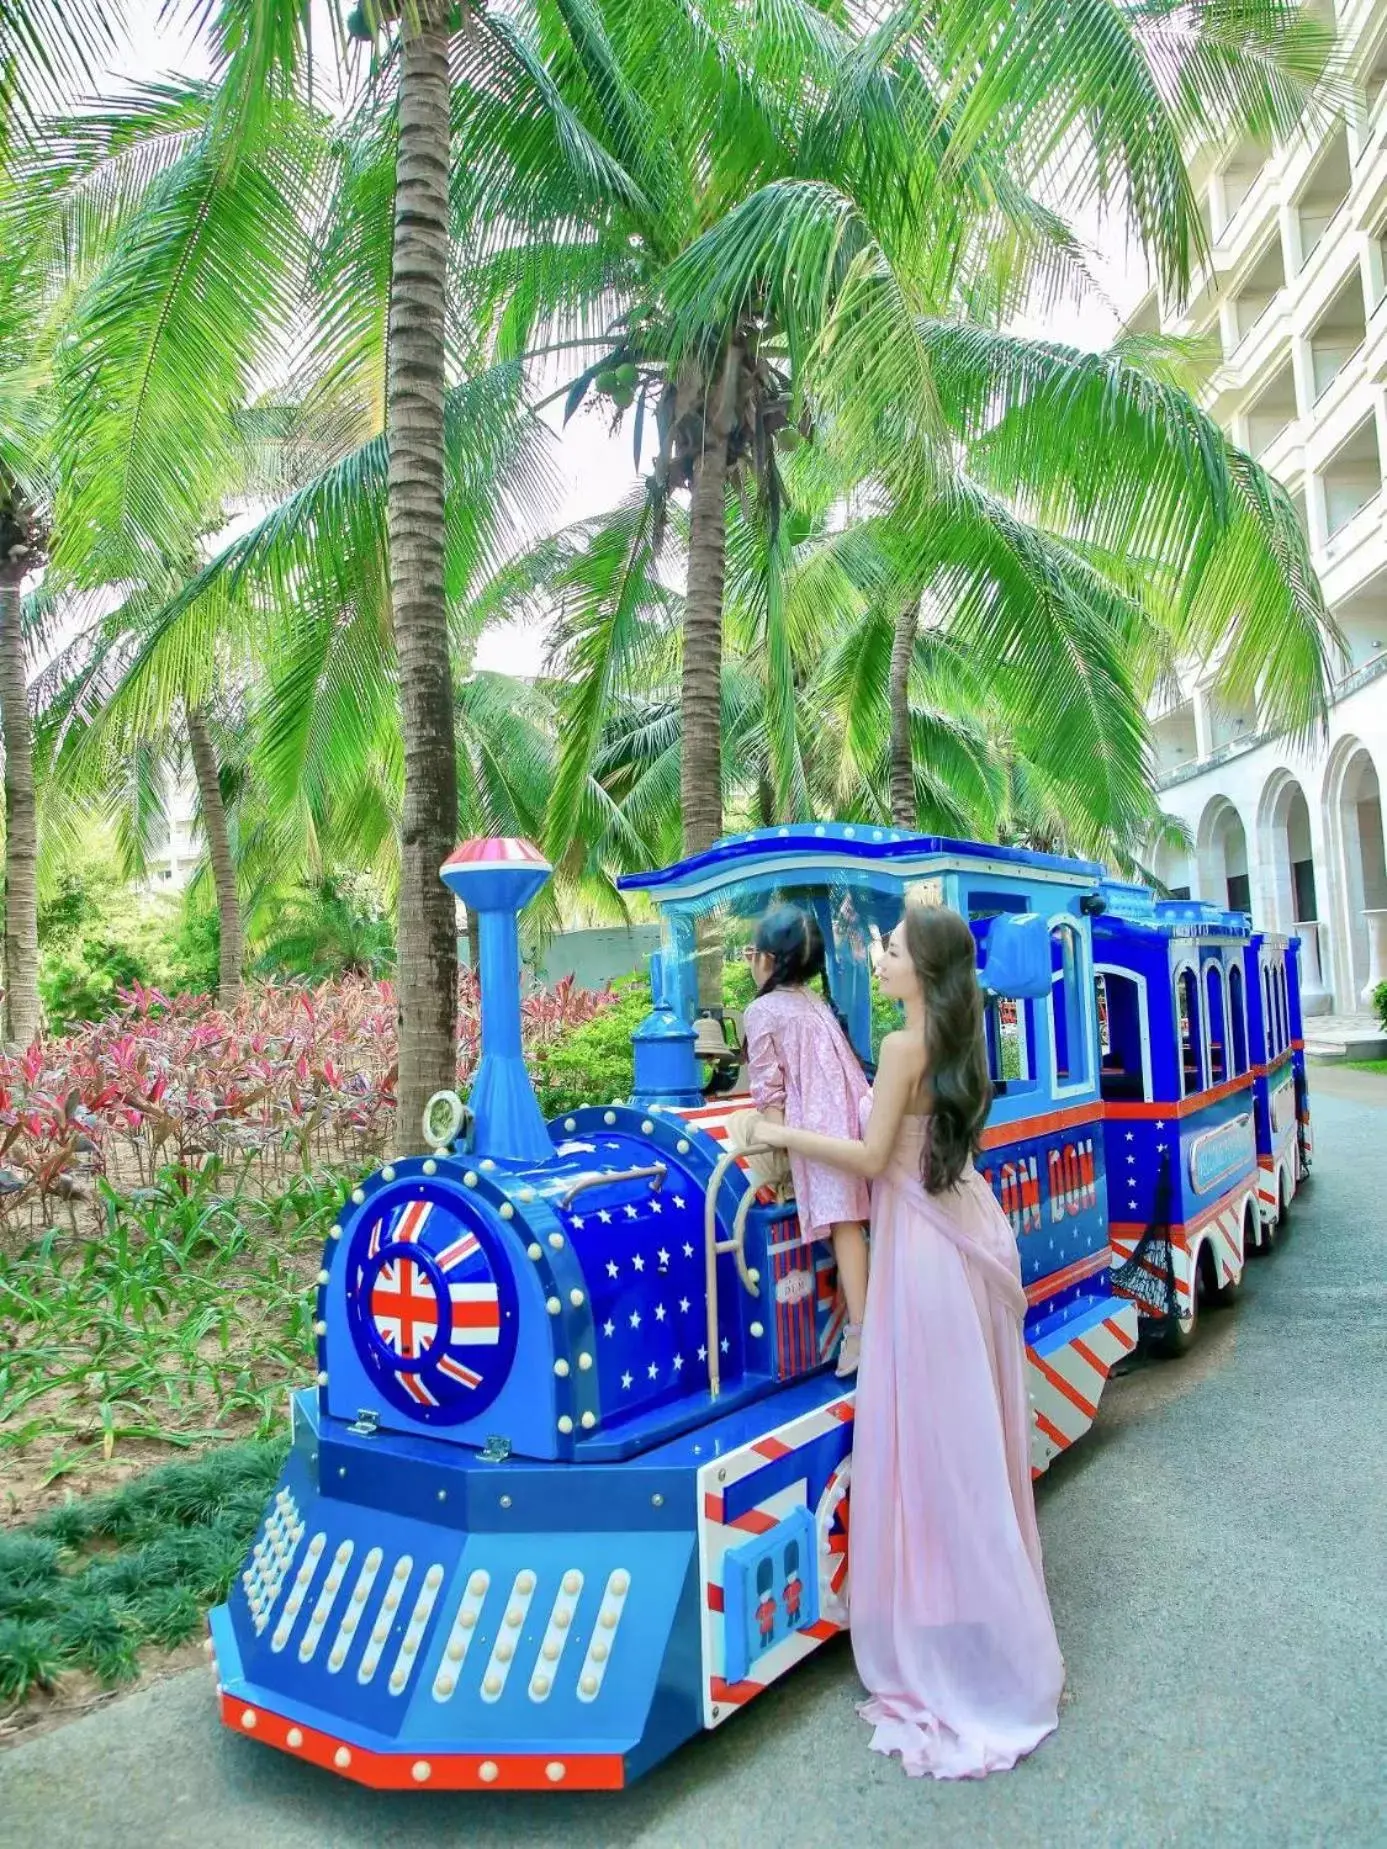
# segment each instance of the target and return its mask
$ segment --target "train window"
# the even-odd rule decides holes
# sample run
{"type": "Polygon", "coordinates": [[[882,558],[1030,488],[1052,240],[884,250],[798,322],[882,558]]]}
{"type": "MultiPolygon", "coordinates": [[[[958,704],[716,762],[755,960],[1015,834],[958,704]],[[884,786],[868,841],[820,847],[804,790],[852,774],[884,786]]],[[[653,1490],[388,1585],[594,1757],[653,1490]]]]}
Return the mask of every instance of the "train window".
{"type": "Polygon", "coordinates": [[[1181,1060],[1182,1096],[1205,1089],[1202,1027],[1198,980],[1194,969],[1186,967],[1178,974],[1176,993],[1181,1060]]]}
{"type": "Polygon", "coordinates": [[[995,1093],[1002,1094],[1031,1082],[1034,1077],[1031,1058],[1031,1003],[993,995],[985,998],[984,1021],[989,1073],[995,1093]]]}
{"type": "Polygon", "coordinates": [[[1210,1084],[1222,1084],[1228,1077],[1228,1049],[1224,983],[1221,967],[1210,962],[1205,971],[1205,983],[1209,1037],[1210,1084]]]}
{"type": "Polygon", "coordinates": [[[1267,1050],[1267,1059],[1276,1051],[1276,1011],[1272,1006],[1272,997],[1270,997],[1270,963],[1262,963],[1261,968],[1261,1038],[1267,1050]]]}
{"type": "Polygon", "coordinates": [[[1051,997],[1051,1018],[1055,1081],[1067,1085],[1082,1085],[1087,1079],[1087,1041],[1081,973],[1083,966],[1083,943],[1078,927],[1062,920],[1051,929],[1052,982],[1051,997]]]}
{"type": "Polygon", "coordinates": [[[1228,1004],[1230,1053],[1231,1057],[1230,1076],[1240,1076],[1248,1070],[1247,1029],[1244,995],[1244,981],[1241,968],[1235,965],[1228,972],[1228,1004]]]}
{"type": "Polygon", "coordinates": [[[1282,1052],[1290,1045],[1290,1030],[1287,979],[1284,963],[1277,965],[1275,974],[1278,1005],[1279,1033],[1279,1047],[1282,1052]]]}
{"type": "Polygon", "coordinates": [[[1095,992],[1100,1028],[1100,1092],[1105,1101],[1149,1101],[1145,1053],[1144,995],[1137,979],[1107,969],[1095,978],[1095,992]]]}

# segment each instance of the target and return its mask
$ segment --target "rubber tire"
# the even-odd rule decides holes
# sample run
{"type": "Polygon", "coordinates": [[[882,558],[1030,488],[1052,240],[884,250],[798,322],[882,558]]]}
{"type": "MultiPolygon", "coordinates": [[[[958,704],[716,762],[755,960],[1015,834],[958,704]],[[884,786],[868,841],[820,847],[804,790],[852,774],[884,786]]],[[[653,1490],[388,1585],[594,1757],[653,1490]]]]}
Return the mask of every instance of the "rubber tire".
{"type": "Polygon", "coordinates": [[[1201,1323],[1202,1267],[1201,1263],[1203,1246],[1196,1257],[1192,1311],[1188,1326],[1177,1319],[1167,1325],[1158,1342],[1160,1352],[1170,1359],[1180,1359],[1189,1354],[1197,1342],[1201,1323]]]}

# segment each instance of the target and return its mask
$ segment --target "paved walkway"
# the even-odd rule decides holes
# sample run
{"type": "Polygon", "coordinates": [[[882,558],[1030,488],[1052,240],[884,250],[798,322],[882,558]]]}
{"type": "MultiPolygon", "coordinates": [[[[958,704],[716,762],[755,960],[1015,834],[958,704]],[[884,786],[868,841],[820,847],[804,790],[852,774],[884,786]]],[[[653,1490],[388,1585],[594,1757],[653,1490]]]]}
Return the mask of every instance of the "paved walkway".
{"type": "Polygon", "coordinates": [[[1097,1430],[1041,1486],[1041,1512],[1051,1590],[1072,1680],[1058,1735],[1016,1773],[957,1788],[917,1784],[866,1752],[849,1651],[834,1645],[714,1737],[698,1741],[634,1790],[614,1798],[485,1798],[365,1793],[218,1728],[205,1675],[182,1676],[0,1757],[0,1843],[71,1849],[437,1849],[440,1844],[668,1845],[683,1849],[859,1849],[860,1845],[1033,1846],[1367,1846],[1387,1843],[1387,1573],[1387,1252],[1381,1155],[1387,1136],[1387,1082],[1339,1071],[1316,1075],[1317,1173],[1277,1254],[1252,1266],[1240,1306],[1205,1323],[1200,1350],[1186,1363],[1156,1364],[1112,1385],[1097,1430]]]}

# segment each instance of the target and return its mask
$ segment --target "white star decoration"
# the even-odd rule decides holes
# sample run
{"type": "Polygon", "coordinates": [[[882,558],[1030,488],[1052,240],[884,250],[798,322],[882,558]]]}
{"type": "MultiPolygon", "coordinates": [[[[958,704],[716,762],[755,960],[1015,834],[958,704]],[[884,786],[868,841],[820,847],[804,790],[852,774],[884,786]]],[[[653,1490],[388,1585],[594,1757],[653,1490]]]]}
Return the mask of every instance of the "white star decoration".
{"type": "Polygon", "coordinates": [[[606,1337],[610,1337],[614,1336],[614,1322],[609,1319],[603,1324],[603,1332],[606,1337]]]}
{"type": "Polygon", "coordinates": [[[641,1318],[638,1310],[630,1313],[630,1327],[635,1328],[640,1328],[641,1318]]]}
{"type": "Polygon", "coordinates": [[[677,1195],[672,1197],[675,1208],[681,1211],[685,1208],[686,1203],[683,1197],[677,1195]]]}
{"type": "Polygon", "coordinates": [[[669,1252],[662,1247],[657,1253],[658,1263],[663,1267],[667,1267],[670,1261],[669,1252]]]}
{"type": "Polygon", "coordinates": [[[647,1368],[648,1378],[652,1381],[656,1379],[658,1374],[658,1368],[656,1362],[651,1362],[647,1368]]]}
{"type": "Polygon", "coordinates": [[[707,1351],[706,1346],[700,1345],[697,1354],[699,1362],[706,1362],[707,1358],[707,1351]]]}
{"type": "Polygon", "coordinates": [[[598,1218],[602,1224],[611,1224],[612,1216],[610,1212],[604,1209],[599,1212],[598,1218]]]}
{"type": "Polygon", "coordinates": [[[684,1364],[682,1355],[674,1355],[672,1366],[677,1373],[681,1371],[684,1364]]]}
{"type": "Polygon", "coordinates": [[[683,1255],[687,1258],[692,1257],[694,1249],[692,1245],[686,1242],[683,1246],[683,1255]]]}
{"type": "Polygon", "coordinates": [[[624,1390],[629,1390],[632,1385],[632,1375],[628,1372],[621,1375],[621,1385],[624,1390]]]}
{"type": "Polygon", "coordinates": [[[634,1219],[638,1218],[638,1208],[633,1204],[628,1204],[625,1208],[625,1214],[628,1219],[634,1219]]]}
{"type": "Polygon", "coordinates": [[[720,1344],[720,1349],[723,1354],[727,1354],[730,1349],[729,1339],[724,1337],[720,1344]]]}
{"type": "Polygon", "coordinates": [[[655,1311],[656,1320],[662,1323],[665,1319],[666,1311],[664,1304],[657,1304],[655,1311]]]}
{"type": "Polygon", "coordinates": [[[657,1198],[652,1198],[649,1203],[650,1211],[654,1214],[658,1214],[662,1213],[662,1204],[657,1198]]]}
{"type": "Polygon", "coordinates": [[[609,1260],[606,1267],[608,1277],[614,1279],[618,1276],[618,1267],[615,1261],[609,1260]]]}
{"type": "Polygon", "coordinates": [[[689,1299],[682,1297],[679,1301],[679,1308],[682,1313],[687,1313],[690,1307],[689,1299]]]}
{"type": "Polygon", "coordinates": [[[573,1215],[571,1218],[571,1225],[576,1230],[582,1230],[585,1225],[585,1220],[583,1216],[573,1215]]]}
{"type": "Polygon", "coordinates": [[[633,1256],[632,1262],[634,1268],[638,1273],[644,1271],[644,1258],[638,1253],[633,1256]]]}
{"type": "Polygon", "coordinates": [[[1134,1133],[1127,1131],[1125,1140],[1129,1143],[1134,1142],[1134,1133]]]}

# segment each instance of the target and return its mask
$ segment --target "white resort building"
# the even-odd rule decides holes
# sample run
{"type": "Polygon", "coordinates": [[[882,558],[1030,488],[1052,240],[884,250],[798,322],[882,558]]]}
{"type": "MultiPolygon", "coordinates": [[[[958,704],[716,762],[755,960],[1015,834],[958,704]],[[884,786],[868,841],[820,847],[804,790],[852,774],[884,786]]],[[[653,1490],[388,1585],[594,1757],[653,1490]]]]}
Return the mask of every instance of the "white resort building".
{"type": "Polygon", "coordinates": [[[1153,717],[1162,805],[1187,823],[1195,844],[1191,853],[1166,855],[1156,870],[1172,889],[1249,911],[1259,926],[1301,935],[1307,1013],[1366,1017],[1373,985],[1387,976],[1387,879],[1380,777],[1387,778],[1387,535],[1383,493],[1387,435],[1387,0],[1338,0],[1335,27],[1349,55],[1354,94],[1347,115],[1282,146],[1240,145],[1199,156],[1193,171],[1212,257],[1181,312],[1166,311],[1153,292],[1130,319],[1132,328],[1217,337],[1223,356],[1208,377],[1202,401],[1220,424],[1285,484],[1298,508],[1326,597],[1351,654],[1338,664],[1327,738],[1303,753],[1264,730],[1255,706],[1228,711],[1194,672],[1153,717]]]}

